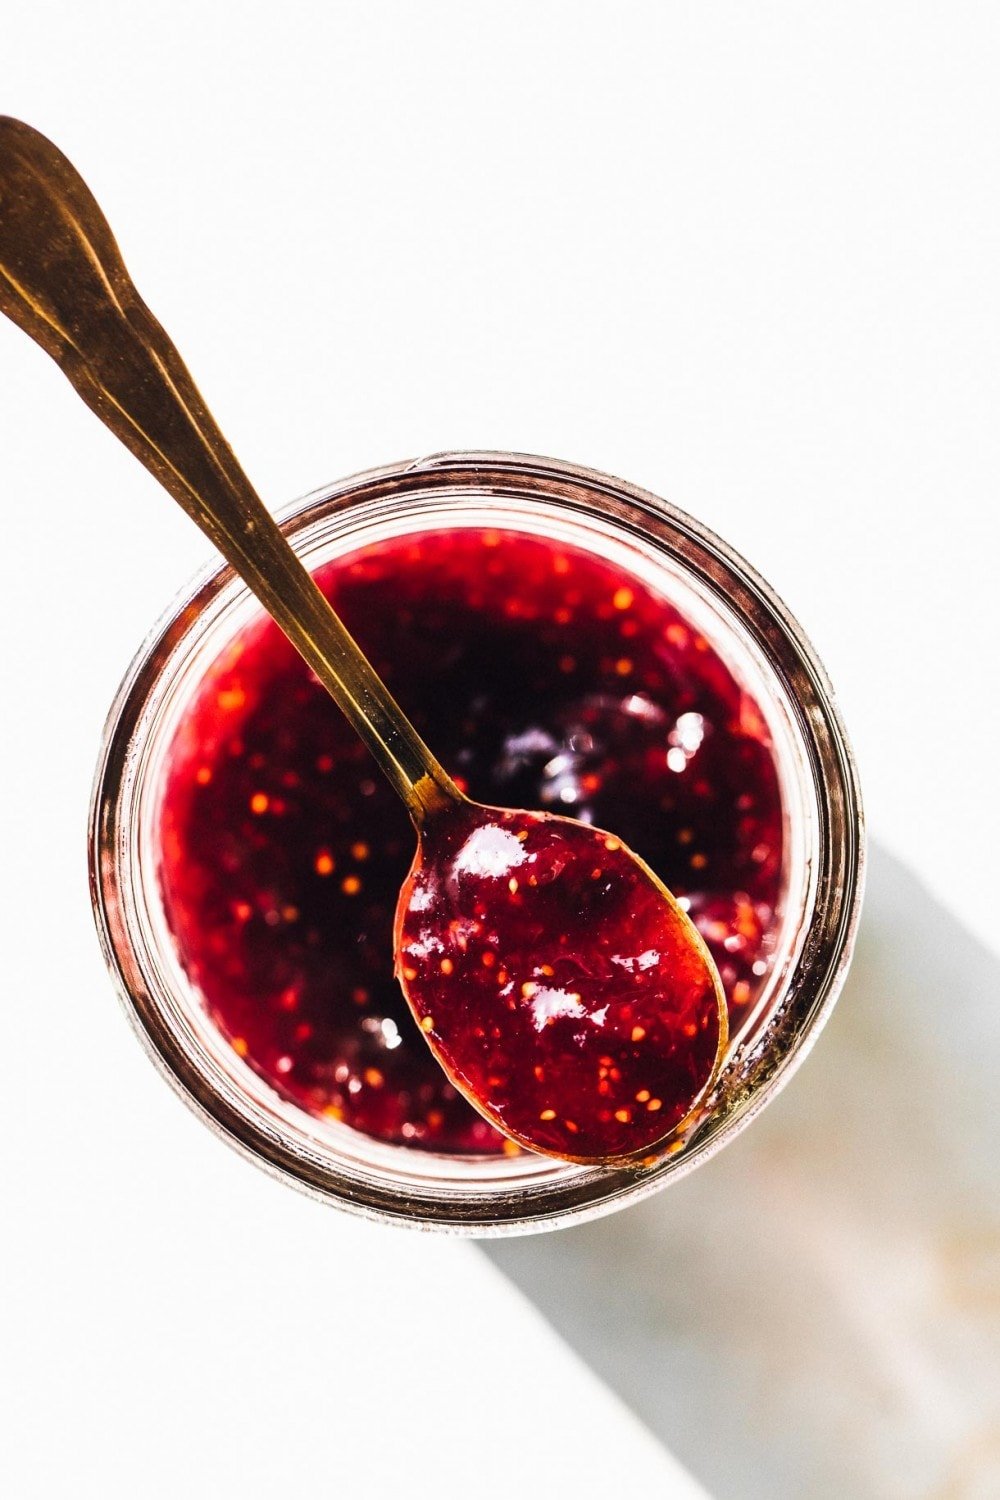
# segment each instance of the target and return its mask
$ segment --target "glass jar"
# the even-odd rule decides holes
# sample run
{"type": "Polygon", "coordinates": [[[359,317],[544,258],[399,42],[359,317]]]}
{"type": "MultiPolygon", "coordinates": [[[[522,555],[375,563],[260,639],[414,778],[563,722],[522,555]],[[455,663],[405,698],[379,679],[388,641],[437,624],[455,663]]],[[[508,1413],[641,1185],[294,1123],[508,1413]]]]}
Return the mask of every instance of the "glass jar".
{"type": "Polygon", "coordinates": [[[165,918],[157,881],[156,812],[168,752],[176,726],[207,667],[261,608],[227,566],[214,565],[180,596],[141,648],[119,691],[106,726],[93,794],[90,846],[92,901],[105,957],[137,1033],[168,1080],[217,1132],[259,1165],[316,1196],[368,1217],[454,1232],[493,1234],[528,1232],[603,1214],[650,1194],[706,1160],[739,1132],[790,1077],[819,1033],[846,974],[861,900],[863,853],[862,818],[856,770],[827,677],[796,622],[763,580],[719,538],[679,510],[643,491],[591,470],[513,454],[459,453],[374,470],[315,493],[292,507],[282,518],[283,531],[310,568],[383,538],[441,527],[486,526],[528,533],[594,552],[650,585],[692,621],[765,713],[784,805],[785,857],[770,973],[759,997],[733,1034],[707,1119],[685,1149],[647,1166],[586,1168],[535,1155],[475,1157],[442,1154],[379,1142],[333,1120],[317,1119],[282,1097],[244,1063],[212,1022],[181,966],[165,918]]]}

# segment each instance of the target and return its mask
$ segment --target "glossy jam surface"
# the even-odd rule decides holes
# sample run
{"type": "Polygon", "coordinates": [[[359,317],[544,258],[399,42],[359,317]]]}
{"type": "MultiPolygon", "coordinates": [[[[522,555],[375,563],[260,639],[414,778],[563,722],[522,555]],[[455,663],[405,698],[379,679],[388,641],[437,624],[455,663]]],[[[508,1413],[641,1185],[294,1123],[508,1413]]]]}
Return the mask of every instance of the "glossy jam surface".
{"type": "Polygon", "coordinates": [[[408,997],[433,1050],[456,1083],[503,1131],[535,1149],[582,1162],[648,1155],[688,1115],[710,1083],[725,1036],[724,1003],[710,957],[691,922],[650,873],[615,836],[561,816],[466,804],[435,815],[424,828],[417,861],[401,897],[397,921],[398,962],[408,997]]]}
{"type": "MultiPolygon", "coordinates": [[[[445,767],[479,802],[567,814],[612,831],[649,864],[689,911],[719,966],[734,1028],[766,983],[782,869],[782,812],[765,719],[713,649],[665,599],[593,554],[516,533],[462,529],[398,538],[336,560],[316,577],[445,767]]],[[[213,1021],[240,1056],[283,1095],[317,1116],[327,1115],[389,1142],[456,1152],[516,1150],[456,1092],[432,1057],[393,976],[393,919],[416,843],[408,815],[340,714],[275,626],[265,620],[248,627],[209,669],[195,690],[171,747],[160,809],[162,898],[179,956],[213,1021]]]]}

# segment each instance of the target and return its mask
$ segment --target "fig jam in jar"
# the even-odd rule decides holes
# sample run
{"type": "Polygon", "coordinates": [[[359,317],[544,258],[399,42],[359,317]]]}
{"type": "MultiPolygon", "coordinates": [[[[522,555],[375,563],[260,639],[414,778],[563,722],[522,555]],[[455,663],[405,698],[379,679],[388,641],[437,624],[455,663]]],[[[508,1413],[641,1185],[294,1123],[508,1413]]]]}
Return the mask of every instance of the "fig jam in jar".
{"type": "Polygon", "coordinates": [[[451,455],[367,474],[303,501],[283,528],[408,715],[462,788],[480,802],[564,813],[613,831],[645,858],[690,912],[719,966],[729,1006],[730,1048],[707,1118],[687,1147],[650,1165],[607,1168],[565,1165],[514,1147],[457,1095],[427,1050],[392,975],[392,922],[416,840],[406,812],[326,693],[239,581],[220,566],[182,599],[136,660],[112,712],[95,791],[91,849],[95,908],[107,958],[144,1040],[179,1089],[243,1152],[309,1191],[373,1216],[478,1233],[524,1232],[607,1211],[655,1189],[720,1147],[787,1078],[826,1015],[846,968],[860,894],[861,822],[855,771],[824,675],[795,624],[760,579],[718,539],[663,502],[596,473],[514,455],[451,455]]]}

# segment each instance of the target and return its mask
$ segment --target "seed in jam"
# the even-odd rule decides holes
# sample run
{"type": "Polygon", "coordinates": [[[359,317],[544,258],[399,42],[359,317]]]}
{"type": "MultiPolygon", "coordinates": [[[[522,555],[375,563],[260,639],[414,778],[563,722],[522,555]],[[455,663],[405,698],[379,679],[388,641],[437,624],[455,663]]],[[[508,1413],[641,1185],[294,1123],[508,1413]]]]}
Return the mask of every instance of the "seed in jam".
{"type": "Polygon", "coordinates": [[[435,1054],[463,1092],[503,1131],[534,1149],[576,1161],[605,1161],[649,1154],[688,1118],[711,1081],[726,1037],[724,1005],[713,963],[690,920],[618,838],[564,817],[467,805],[430,817],[398,907],[395,945],[405,991],[435,1054]]]}
{"type": "MultiPolygon", "coordinates": [[[[765,717],[691,622],[645,582],[587,551],[520,533],[469,527],[397,537],[334,560],[316,578],[406,711],[464,791],[483,803],[565,814],[611,831],[648,863],[693,919],[720,971],[734,1029],[752,1011],[768,979],[783,860],[782,806],[765,717]]],[[[249,1067],[301,1109],[391,1143],[454,1153],[498,1153],[513,1147],[459,1095],[434,1060],[392,974],[393,919],[412,856],[413,830],[404,808],[338,710],[275,625],[264,618],[246,627],[204,672],[170,744],[160,807],[160,887],[177,953],[210,1018],[249,1067]]]]}

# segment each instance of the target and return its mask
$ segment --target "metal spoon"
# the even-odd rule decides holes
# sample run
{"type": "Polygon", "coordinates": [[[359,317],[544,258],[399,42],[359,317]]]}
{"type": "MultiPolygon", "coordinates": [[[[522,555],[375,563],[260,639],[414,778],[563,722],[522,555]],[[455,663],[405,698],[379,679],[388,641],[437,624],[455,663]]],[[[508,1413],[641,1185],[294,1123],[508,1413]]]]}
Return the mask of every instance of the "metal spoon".
{"type": "Polygon", "coordinates": [[[306,571],[246,478],[169,338],[137,294],[99,205],[75,169],[52,143],[23,122],[0,116],[0,308],[56,360],[81,397],[206,533],[283,630],[341,708],[405,803],[417,830],[417,852],[396,912],[396,971],[423,1033],[456,1086],[498,1127],[528,1147],[576,1161],[640,1160],[681,1143],[713,1084],[727,1040],[726,1005],[716,968],[694,926],[650,869],[612,836],[570,819],[483,806],[466,799],[426,746],[306,571]]]}

